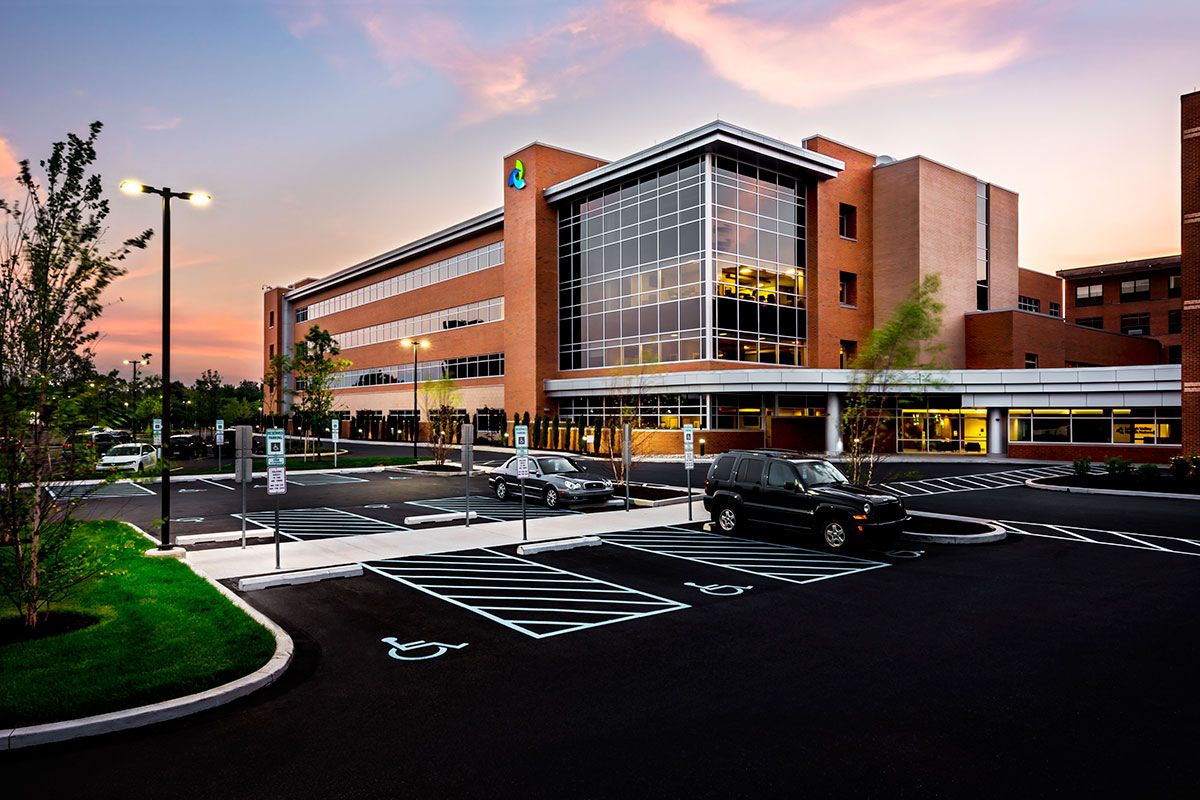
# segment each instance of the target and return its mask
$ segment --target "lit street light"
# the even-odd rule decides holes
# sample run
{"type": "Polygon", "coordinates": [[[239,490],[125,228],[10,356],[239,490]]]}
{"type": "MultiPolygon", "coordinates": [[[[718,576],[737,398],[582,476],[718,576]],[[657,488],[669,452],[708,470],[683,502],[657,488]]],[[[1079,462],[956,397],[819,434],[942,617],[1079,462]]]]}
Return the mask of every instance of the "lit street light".
{"type": "Polygon", "coordinates": [[[136,403],[137,395],[137,377],[139,365],[148,365],[151,354],[147,352],[137,359],[127,359],[123,360],[123,364],[132,366],[131,397],[136,403]]]}
{"type": "Polygon", "coordinates": [[[171,433],[170,322],[170,267],[171,199],[183,199],[199,206],[208,205],[212,200],[212,196],[201,192],[175,192],[168,188],[157,188],[128,179],[121,182],[119,189],[128,194],[151,193],[162,197],[162,408],[162,430],[161,493],[161,509],[160,550],[170,549],[170,471],[166,456],[171,433]]]}
{"type": "Polygon", "coordinates": [[[418,384],[417,371],[419,350],[430,348],[430,343],[427,339],[417,340],[412,340],[405,338],[400,343],[402,347],[411,347],[413,354],[413,377],[414,426],[413,437],[413,457],[415,462],[417,458],[417,443],[419,436],[419,415],[417,395],[418,384]]]}

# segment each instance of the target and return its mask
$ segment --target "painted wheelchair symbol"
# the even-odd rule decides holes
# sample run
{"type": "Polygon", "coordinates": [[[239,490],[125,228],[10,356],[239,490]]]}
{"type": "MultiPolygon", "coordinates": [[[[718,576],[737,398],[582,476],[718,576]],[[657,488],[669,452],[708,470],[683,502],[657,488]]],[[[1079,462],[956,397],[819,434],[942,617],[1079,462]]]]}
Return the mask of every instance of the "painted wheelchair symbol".
{"type": "Polygon", "coordinates": [[[901,549],[895,550],[887,551],[886,555],[894,558],[913,559],[922,557],[924,554],[924,550],[908,550],[901,549]]]}
{"type": "Polygon", "coordinates": [[[733,596],[740,595],[754,586],[742,586],[715,584],[703,585],[686,581],[683,585],[698,589],[702,592],[709,595],[724,596],[733,596]]]}
{"type": "Polygon", "coordinates": [[[380,641],[391,646],[387,655],[395,659],[412,661],[425,660],[440,657],[452,649],[458,650],[465,647],[470,643],[455,644],[446,644],[421,640],[404,643],[399,643],[395,637],[385,637],[380,641]],[[422,655],[404,655],[400,653],[423,649],[424,648],[434,648],[433,652],[429,652],[422,655]]]}

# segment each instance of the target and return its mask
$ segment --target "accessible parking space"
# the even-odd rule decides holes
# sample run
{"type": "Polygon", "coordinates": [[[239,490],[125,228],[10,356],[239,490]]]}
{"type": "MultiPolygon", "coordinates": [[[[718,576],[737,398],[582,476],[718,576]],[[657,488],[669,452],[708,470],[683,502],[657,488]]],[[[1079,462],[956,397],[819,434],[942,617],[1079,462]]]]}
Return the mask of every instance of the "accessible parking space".
{"type": "Polygon", "coordinates": [[[786,582],[802,584],[846,576],[865,571],[883,568],[890,564],[844,554],[835,554],[685,528],[662,527],[603,534],[601,538],[608,543],[659,555],[686,560],[786,582]]]}
{"type": "MultiPolygon", "coordinates": [[[[300,541],[410,530],[402,525],[335,508],[303,508],[299,509],[283,509],[278,512],[280,534],[288,538],[300,541]]],[[[261,529],[274,530],[276,511],[258,511],[245,514],[245,520],[261,529]]],[[[241,514],[230,515],[237,520],[243,518],[241,514]]]]}
{"type": "Polygon", "coordinates": [[[81,484],[77,483],[57,485],[47,488],[48,492],[57,499],[80,499],[85,500],[108,499],[129,499],[157,495],[156,491],[150,487],[130,481],[118,481],[110,484],[81,484]]]}
{"type": "MultiPolygon", "coordinates": [[[[1007,488],[1024,485],[1025,480],[1037,478],[1057,477],[1073,474],[1073,467],[1066,465],[1050,465],[1043,467],[1034,467],[946,477],[919,479],[908,481],[888,481],[880,484],[880,488],[902,497],[916,497],[952,493],[1007,488]]],[[[1092,474],[1102,474],[1104,470],[1097,466],[1091,468],[1092,474]]]]}
{"type": "MultiPolygon", "coordinates": [[[[470,500],[470,510],[477,513],[480,518],[495,521],[519,520],[523,517],[520,499],[502,501],[490,496],[472,496],[470,500]]],[[[467,505],[466,497],[461,496],[420,500],[409,500],[407,505],[441,512],[465,512],[467,505]]],[[[534,500],[527,498],[525,508],[526,518],[531,519],[562,516],[581,512],[573,509],[550,509],[534,500]]]]}
{"type": "Polygon", "coordinates": [[[531,637],[539,639],[686,609],[688,605],[614,583],[486,548],[458,553],[408,557],[369,562],[363,566],[379,574],[472,612],[531,637]]]}

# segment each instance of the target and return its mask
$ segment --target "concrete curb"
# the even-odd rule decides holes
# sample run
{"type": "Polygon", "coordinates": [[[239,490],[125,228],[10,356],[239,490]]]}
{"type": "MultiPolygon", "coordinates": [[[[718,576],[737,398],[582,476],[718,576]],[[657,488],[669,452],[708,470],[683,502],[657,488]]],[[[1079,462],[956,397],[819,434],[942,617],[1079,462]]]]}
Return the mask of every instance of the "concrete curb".
{"type": "Polygon", "coordinates": [[[1148,497],[1170,499],[1200,501],[1200,494],[1189,494],[1145,491],[1119,490],[1044,484],[1038,481],[1044,479],[1028,479],[1024,482],[1026,487],[1040,490],[1083,494],[1140,497],[1144,498],[1148,497]]]}
{"type": "Polygon", "coordinates": [[[300,570],[275,574],[243,578],[238,581],[238,590],[246,592],[287,585],[297,585],[322,581],[328,579],[358,577],[364,573],[361,563],[342,566],[300,570]]]}
{"type": "Polygon", "coordinates": [[[589,535],[575,538],[519,545],[516,552],[520,555],[527,555],[545,552],[565,550],[581,547],[600,546],[603,542],[602,537],[589,535]]]}
{"type": "MultiPolygon", "coordinates": [[[[77,719],[0,731],[0,750],[9,750],[68,740],[135,728],[179,718],[223,705],[273,683],[289,667],[294,651],[294,642],[282,628],[223,585],[193,568],[194,572],[252,618],[271,632],[276,640],[275,652],[262,667],[247,675],[211,689],[185,696],[140,707],[77,719]]],[[[125,523],[149,539],[145,531],[129,523],[125,523]]]]}
{"type": "Polygon", "coordinates": [[[905,531],[901,534],[901,538],[908,541],[943,544],[959,545],[982,544],[1000,541],[1006,538],[1008,532],[1002,527],[992,521],[979,518],[968,517],[927,512],[918,512],[909,510],[910,515],[915,516],[975,523],[989,527],[989,532],[977,534],[935,534],[905,531]]]}
{"type": "MultiPolygon", "coordinates": [[[[402,524],[407,525],[462,520],[466,520],[468,516],[467,512],[448,512],[444,513],[410,516],[404,518],[402,524]]],[[[472,510],[469,514],[469,518],[472,520],[478,519],[479,514],[472,510]]]]}
{"type": "MultiPolygon", "coordinates": [[[[234,541],[240,541],[242,534],[240,530],[222,532],[178,535],[173,537],[176,545],[183,547],[190,545],[206,543],[214,543],[234,541]]],[[[255,528],[248,528],[246,534],[247,540],[266,538],[274,537],[274,530],[255,528]]]]}
{"type": "Polygon", "coordinates": [[[464,477],[467,475],[466,471],[461,469],[460,463],[446,461],[444,466],[456,466],[460,467],[458,471],[450,472],[452,471],[430,470],[404,466],[392,466],[384,468],[388,471],[409,475],[413,475],[431,477],[464,477]]]}

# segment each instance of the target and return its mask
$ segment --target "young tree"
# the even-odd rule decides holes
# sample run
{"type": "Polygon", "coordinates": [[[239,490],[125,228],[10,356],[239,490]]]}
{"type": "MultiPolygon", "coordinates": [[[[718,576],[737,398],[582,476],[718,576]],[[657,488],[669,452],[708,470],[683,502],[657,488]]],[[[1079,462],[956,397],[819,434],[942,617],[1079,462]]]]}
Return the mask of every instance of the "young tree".
{"type": "Polygon", "coordinates": [[[337,358],[341,350],[331,333],[314,324],[302,341],[296,344],[292,361],[297,379],[302,380],[304,387],[300,404],[304,424],[309,434],[317,429],[316,448],[318,455],[323,433],[326,428],[337,399],[332,388],[333,378],[336,373],[349,369],[352,364],[349,360],[337,358]]]}
{"type": "Polygon", "coordinates": [[[31,628],[50,610],[50,604],[103,568],[102,556],[72,548],[73,502],[57,499],[47,490],[54,477],[48,453],[52,436],[62,432],[58,413],[73,383],[92,373],[92,345],[99,334],[94,324],[104,309],[100,298],[111,283],[125,271],[121,263],[134,248],[144,248],[152,233],[148,230],[108,252],[102,248],[109,206],[103,195],[101,176],[91,171],[96,158],[95,145],[102,126],[95,121],[84,138],[70,133],[66,141],[53,143],[49,158],[38,163],[44,178],[35,177],[28,160],[20,162],[17,180],[19,199],[0,201],[4,228],[0,238],[0,485],[0,589],[31,628]]]}
{"type": "MultiPolygon", "coordinates": [[[[215,421],[220,411],[224,386],[220,373],[211,369],[207,369],[196,379],[193,387],[194,399],[194,410],[201,429],[210,426],[215,426],[215,421]]],[[[233,387],[227,387],[231,392],[233,387]]]]}
{"type": "Polygon", "coordinates": [[[263,378],[263,390],[271,397],[270,410],[273,425],[278,425],[278,419],[282,416],[284,403],[292,393],[286,386],[286,375],[294,369],[293,361],[288,355],[280,353],[270,359],[267,372],[263,378]]]}
{"type": "MultiPolygon", "coordinates": [[[[622,482],[631,479],[631,474],[626,476],[623,455],[623,426],[628,423],[631,427],[631,444],[630,472],[645,450],[652,431],[642,429],[641,409],[647,403],[652,377],[663,370],[650,350],[642,350],[636,364],[631,364],[614,371],[612,398],[615,404],[607,406],[601,426],[609,430],[604,444],[615,481],[622,482]]],[[[598,427],[597,436],[602,436],[598,427]]]]}
{"type": "Polygon", "coordinates": [[[899,385],[934,384],[926,371],[936,367],[934,358],[939,349],[929,343],[940,330],[944,305],[937,297],[941,284],[939,275],[933,274],[925,277],[895,309],[892,315],[882,327],[873,330],[852,365],[855,375],[852,390],[847,396],[841,424],[847,469],[851,482],[869,484],[883,455],[880,448],[887,423],[892,417],[889,401],[892,397],[891,389],[899,385]]]}
{"type": "Polygon", "coordinates": [[[458,408],[460,400],[460,394],[457,384],[447,376],[442,377],[424,382],[421,389],[422,397],[430,427],[429,439],[435,463],[442,466],[446,459],[448,447],[454,440],[454,429],[458,420],[458,408]]]}

